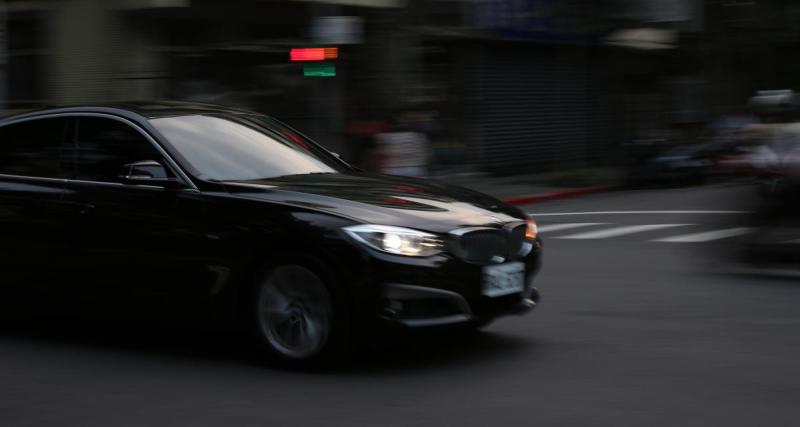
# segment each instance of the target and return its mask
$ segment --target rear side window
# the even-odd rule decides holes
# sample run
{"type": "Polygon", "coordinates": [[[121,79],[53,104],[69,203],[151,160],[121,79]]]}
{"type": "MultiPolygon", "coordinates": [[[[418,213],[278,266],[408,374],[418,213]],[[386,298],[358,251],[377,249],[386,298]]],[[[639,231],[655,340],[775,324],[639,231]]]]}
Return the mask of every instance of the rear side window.
{"type": "Polygon", "coordinates": [[[65,173],[61,165],[60,154],[67,127],[67,118],[49,118],[32,120],[11,124],[0,127],[0,174],[50,178],[63,178],[65,173]]]}
{"type": "Polygon", "coordinates": [[[119,182],[127,164],[149,160],[156,161],[164,165],[163,157],[157,149],[136,129],[125,123],[112,119],[93,117],[80,117],[77,122],[74,159],[75,165],[75,179],[102,182],[119,182]]]}

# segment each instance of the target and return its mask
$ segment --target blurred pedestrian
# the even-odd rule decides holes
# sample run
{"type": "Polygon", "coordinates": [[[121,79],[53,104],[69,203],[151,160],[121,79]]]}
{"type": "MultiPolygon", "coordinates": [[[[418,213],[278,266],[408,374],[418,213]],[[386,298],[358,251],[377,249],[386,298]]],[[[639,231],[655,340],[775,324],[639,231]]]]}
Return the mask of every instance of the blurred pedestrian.
{"type": "Polygon", "coordinates": [[[796,222],[800,217],[800,123],[798,123],[798,97],[793,91],[763,91],[751,99],[751,104],[755,106],[762,119],[766,124],[749,126],[747,132],[751,137],[760,140],[757,147],[753,152],[751,163],[760,176],[760,187],[764,202],[759,211],[762,218],[771,222],[789,220],[796,222]]]}
{"type": "Polygon", "coordinates": [[[403,113],[392,122],[391,130],[376,135],[376,145],[373,154],[373,163],[380,172],[385,174],[423,177],[428,176],[428,163],[430,144],[426,135],[414,129],[415,117],[412,113],[403,113]]]}
{"type": "Polygon", "coordinates": [[[764,123],[760,125],[756,124],[747,125],[741,130],[751,139],[755,139],[758,143],[753,158],[754,166],[763,174],[773,175],[783,177],[800,176],[800,126],[797,122],[798,104],[796,95],[791,91],[762,91],[751,99],[751,103],[756,109],[764,123]]]}

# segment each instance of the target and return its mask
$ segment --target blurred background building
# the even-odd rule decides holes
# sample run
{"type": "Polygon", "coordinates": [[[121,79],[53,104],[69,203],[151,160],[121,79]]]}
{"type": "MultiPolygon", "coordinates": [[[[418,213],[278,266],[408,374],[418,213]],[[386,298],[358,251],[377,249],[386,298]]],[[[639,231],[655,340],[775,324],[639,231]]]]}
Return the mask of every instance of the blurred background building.
{"type": "Polygon", "coordinates": [[[0,4],[0,109],[5,113],[47,105],[151,99],[189,100],[241,106],[281,118],[348,158],[361,163],[370,138],[400,114],[412,113],[417,129],[427,134],[432,146],[432,166],[435,171],[477,171],[511,174],[621,163],[632,141],[690,140],[724,109],[743,105],[756,90],[798,87],[800,5],[790,0],[120,0],[6,0],[0,4]],[[319,70],[290,60],[290,48],[338,46],[338,57],[319,70]]]}

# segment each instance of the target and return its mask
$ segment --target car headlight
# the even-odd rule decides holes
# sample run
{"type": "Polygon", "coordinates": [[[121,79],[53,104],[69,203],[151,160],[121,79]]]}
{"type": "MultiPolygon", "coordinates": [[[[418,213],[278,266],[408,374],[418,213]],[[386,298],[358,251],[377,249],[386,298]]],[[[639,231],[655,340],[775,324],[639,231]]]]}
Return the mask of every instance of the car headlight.
{"type": "Polygon", "coordinates": [[[526,221],[527,225],[525,233],[525,238],[529,240],[535,240],[538,234],[538,228],[535,222],[531,216],[527,216],[526,221]]]}
{"type": "Polygon", "coordinates": [[[435,235],[416,230],[400,227],[364,224],[351,226],[342,228],[345,232],[359,242],[379,251],[398,255],[422,257],[434,255],[441,252],[443,248],[443,242],[435,235]]]}

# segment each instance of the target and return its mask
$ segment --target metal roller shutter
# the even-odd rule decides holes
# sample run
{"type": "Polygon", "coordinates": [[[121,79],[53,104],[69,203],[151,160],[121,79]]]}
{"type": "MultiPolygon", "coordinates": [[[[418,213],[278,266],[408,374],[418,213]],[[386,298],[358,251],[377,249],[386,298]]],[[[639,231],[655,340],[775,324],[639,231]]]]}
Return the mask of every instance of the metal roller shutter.
{"type": "Polygon", "coordinates": [[[583,165],[601,156],[605,146],[606,122],[604,116],[605,91],[602,86],[603,74],[590,69],[595,65],[581,48],[505,43],[471,50],[471,59],[465,68],[466,110],[467,133],[473,153],[487,171],[498,173],[529,173],[583,165]]]}

